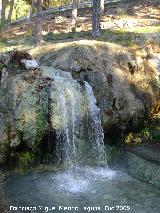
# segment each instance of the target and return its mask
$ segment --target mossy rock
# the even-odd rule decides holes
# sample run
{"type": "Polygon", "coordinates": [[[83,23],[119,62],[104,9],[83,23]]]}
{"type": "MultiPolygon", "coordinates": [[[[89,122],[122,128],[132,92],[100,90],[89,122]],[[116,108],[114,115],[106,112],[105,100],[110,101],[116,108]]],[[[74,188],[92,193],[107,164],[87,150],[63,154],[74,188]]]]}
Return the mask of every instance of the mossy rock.
{"type": "Polygon", "coordinates": [[[16,154],[17,163],[16,163],[18,167],[18,168],[25,169],[31,168],[31,167],[35,165],[35,159],[34,154],[28,151],[27,152],[23,152],[17,153],[16,154]]]}

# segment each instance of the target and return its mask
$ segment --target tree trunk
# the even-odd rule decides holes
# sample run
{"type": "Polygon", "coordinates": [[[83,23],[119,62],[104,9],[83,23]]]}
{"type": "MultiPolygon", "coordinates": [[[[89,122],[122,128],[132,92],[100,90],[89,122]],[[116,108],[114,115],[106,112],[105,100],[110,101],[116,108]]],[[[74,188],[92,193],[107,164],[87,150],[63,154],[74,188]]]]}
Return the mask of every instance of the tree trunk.
{"type": "Polygon", "coordinates": [[[100,20],[100,0],[93,0],[93,4],[92,15],[92,36],[95,37],[100,37],[101,35],[100,20]]]}
{"type": "Polygon", "coordinates": [[[103,15],[104,15],[104,0],[100,0],[100,14],[103,15]]]}
{"type": "Polygon", "coordinates": [[[36,1],[32,0],[31,9],[32,16],[34,14],[35,6],[35,2],[36,1]]]}
{"type": "Polygon", "coordinates": [[[77,20],[77,14],[78,4],[78,0],[73,0],[72,11],[72,16],[71,20],[72,28],[72,32],[75,31],[77,20]]]}
{"type": "Polygon", "coordinates": [[[10,4],[10,8],[8,16],[8,22],[11,22],[11,19],[14,6],[14,0],[11,0],[10,4]]]}
{"type": "Polygon", "coordinates": [[[35,22],[36,28],[36,39],[35,37],[36,42],[36,46],[42,45],[40,44],[43,42],[42,33],[42,0],[37,0],[37,9],[36,24],[35,22]]]}
{"type": "Polygon", "coordinates": [[[35,0],[32,0],[31,3],[30,13],[29,17],[29,21],[33,20],[32,19],[33,13],[34,15],[35,7],[35,0]]]}
{"type": "Polygon", "coordinates": [[[5,15],[6,9],[6,5],[7,7],[8,0],[2,0],[2,4],[1,17],[1,23],[2,25],[5,24],[6,18],[6,13],[5,15]]]}

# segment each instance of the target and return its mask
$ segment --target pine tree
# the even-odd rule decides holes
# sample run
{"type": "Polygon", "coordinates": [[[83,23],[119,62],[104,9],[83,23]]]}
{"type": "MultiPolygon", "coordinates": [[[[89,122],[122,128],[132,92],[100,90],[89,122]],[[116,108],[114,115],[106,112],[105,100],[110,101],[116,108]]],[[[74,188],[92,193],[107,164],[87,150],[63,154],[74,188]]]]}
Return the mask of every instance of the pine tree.
{"type": "Polygon", "coordinates": [[[11,0],[10,4],[10,8],[8,16],[8,22],[11,22],[11,19],[14,6],[14,0],[11,0]]]}
{"type": "Polygon", "coordinates": [[[35,41],[36,45],[37,46],[38,46],[42,44],[43,43],[42,30],[42,2],[43,4],[42,0],[37,0],[37,13],[35,25],[36,25],[36,39],[35,37],[36,43],[35,41]]]}
{"type": "Polygon", "coordinates": [[[8,1],[9,0],[2,0],[2,4],[1,15],[1,23],[2,25],[5,24],[6,20],[6,8],[8,1]]]}
{"type": "Polygon", "coordinates": [[[34,14],[35,8],[35,0],[32,0],[31,3],[31,7],[30,18],[30,20],[33,14],[34,14]]]}
{"type": "Polygon", "coordinates": [[[95,37],[100,37],[101,35],[100,19],[100,0],[93,0],[93,4],[92,15],[92,36],[95,37]]]}

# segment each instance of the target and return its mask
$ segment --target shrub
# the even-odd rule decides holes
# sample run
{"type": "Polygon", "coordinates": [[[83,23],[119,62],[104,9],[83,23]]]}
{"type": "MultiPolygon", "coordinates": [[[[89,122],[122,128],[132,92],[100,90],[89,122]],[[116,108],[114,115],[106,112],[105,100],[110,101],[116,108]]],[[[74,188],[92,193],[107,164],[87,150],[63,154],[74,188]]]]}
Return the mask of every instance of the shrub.
{"type": "Polygon", "coordinates": [[[28,168],[33,166],[35,162],[34,156],[33,153],[32,153],[28,151],[26,152],[17,153],[17,163],[18,167],[23,168],[28,168]]]}
{"type": "Polygon", "coordinates": [[[129,133],[125,138],[125,143],[128,144],[138,144],[142,142],[142,139],[139,134],[131,133],[129,133]]]}

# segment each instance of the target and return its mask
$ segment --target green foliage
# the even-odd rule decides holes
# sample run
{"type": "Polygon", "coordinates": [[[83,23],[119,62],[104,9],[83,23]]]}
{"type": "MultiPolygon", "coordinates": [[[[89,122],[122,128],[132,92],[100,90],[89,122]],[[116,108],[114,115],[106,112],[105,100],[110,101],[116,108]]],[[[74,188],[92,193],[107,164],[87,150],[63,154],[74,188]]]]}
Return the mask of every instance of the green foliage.
{"type": "Polygon", "coordinates": [[[152,140],[153,136],[152,138],[152,133],[151,129],[150,129],[146,127],[147,128],[142,129],[142,131],[140,133],[141,138],[143,138],[145,140],[152,140]]]}
{"type": "Polygon", "coordinates": [[[45,131],[46,127],[46,122],[43,116],[44,115],[40,115],[40,116],[37,123],[37,140],[41,139],[41,138],[43,135],[45,131]]]}
{"type": "Polygon", "coordinates": [[[139,134],[129,133],[125,138],[125,144],[138,144],[142,142],[142,139],[139,134]]]}
{"type": "Polygon", "coordinates": [[[160,133],[159,128],[157,128],[153,126],[149,126],[144,128],[138,133],[134,133],[132,132],[126,135],[125,139],[125,143],[128,144],[138,144],[142,143],[147,142],[151,143],[156,142],[160,140],[160,133]]]}
{"type": "MultiPolygon", "coordinates": [[[[21,18],[29,14],[29,13],[31,9],[31,5],[32,1],[30,0],[15,0],[12,16],[12,20],[17,20],[15,19],[21,18]]],[[[55,7],[64,6],[68,4],[72,4],[72,0],[62,0],[64,1],[56,0],[44,0],[43,3],[43,9],[45,9],[47,7],[55,7]],[[61,4],[62,1],[62,6],[61,4]]],[[[10,8],[9,3],[7,7],[6,14],[8,15],[9,10],[10,8]]],[[[37,1],[35,0],[35,8],[36,6],[37,1]]],[[[82,2],[86,1],[84,0],[82,1],[80,2],[82,2]]]]}
{"type": "MultiPolygon", "coordinates": [[[[61,1],[59,0],[43,0],[43,8],[47,7],[45,6],[50,7],[51,6],[56,7],[61,6],[61,1]]],[[[72,2],[72,0],[63,0],[62,3],[64,5],[68,4],[72,2]]],[[[26,3],[30,5],[31,5],[32,1],[33,0],[25,0],[26,3]]],[[[34,0],[35,2],[35,7],[37,2],[38,1],[34,0]]]]}
{"type": "MultiPolygon", "coordinates": [[[[61,6],[61,1],[59,0],[50,0],[50,6],[57,7],[57,6],[61,6]]],[[[72,0],[63,0],[62,2],[62,6],[66,5],[72,2],[72,0]]]]}
{"type": "Polygon", "coordinates": [[[27,1],[23,0],[15,0],[15,2],[12,15],[12,20],[15,20],[22,17],[27,15],[29,13],[30,9],[30,5],[25,2],[27,1]]]}
{"type": "Polygon", "coordinates": [[[17,164],[19,168],[28,168],[33,166],[35,162],[34,155],[30,152],[20,152],[22,153],[18,153],[16,154],[17,158],[17,164]]]}
{"type": "Polygon", "coordinates": [[[47,89],[45,88],[44,90],[46,91],[42,91],[40,101],[40,107],[38,113],[39,114],[37,122],[37,140],[42,139],[42,137],[44,134],[46,130],[47,126],[46,118],[47,110],[46,106],[47,106],[46,102],[48,101],[46,97],[47,97],[46,95],[47,89]]]}

